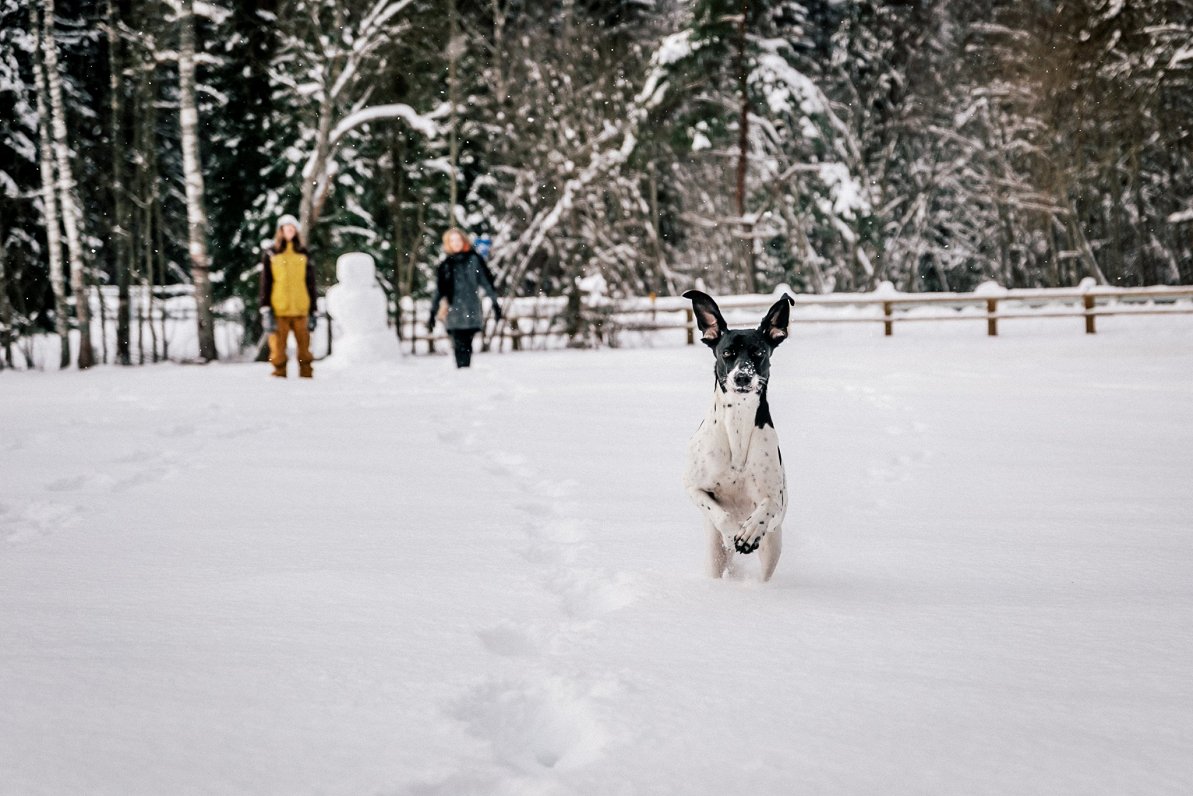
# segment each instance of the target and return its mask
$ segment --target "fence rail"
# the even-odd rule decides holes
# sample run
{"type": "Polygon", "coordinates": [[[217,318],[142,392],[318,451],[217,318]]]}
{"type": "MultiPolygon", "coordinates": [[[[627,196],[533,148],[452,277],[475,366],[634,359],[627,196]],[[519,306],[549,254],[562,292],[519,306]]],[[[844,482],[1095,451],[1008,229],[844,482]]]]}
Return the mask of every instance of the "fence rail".
{"type": "MultiPolygon", "coordinates": [[[[1134,315],[1193,315],[1193,285],[1118,288],[1084,285],[1076,289],[981,289],[974,293],[901,294],[891,291],[857,294],[792,294],[791,324],[882,324],[885,336],[893,336],[896,324],[958,321],[985,324],[988,336],[998,336],[1001,322],[1022,319],[1075,319],[1088,334],[1096,334],[1098,317],[1134,315]]],[[[504,324],[488,323],[483,344],[486,349],[517,350],[625,345],[629,336],[673,331],[691,345],[699,337],[689,301],[679,297],[610,298],[591,296],[579,301],[565,297],[520,297],[503,301],[504,324]]],[[[132,325],[134,361],[185,360],[198,356],[193,303],[181,289],[160,295],[151,312],[142,299],[134,303],[132,325]]],[[[430,313],[429,301],[403,298],[396,316],[403,347],[412,353],[434,352],[437,344],[448,346],[441,330],[428,334],[424,324],[430,313]]],[[[221,357],[243,358],[261,347],[246,339],[242,314],[230,308],[214,317],[221,357]]],[[[730,323],[752,323],[788,289],[780,288],[775,293],[719,297],[718,302],[730,323]]],[[[14,344],[28,367],[45,367],[57,359],[49,334],[15,339],[14,344]]],[[[331,353],[333,325],[322,311],[312,343],[317,359],[331,353]]],[[[99,307],[93,307],[94,339],[103,327],[109,349],[114,351],[115,321],[110,309],[101,325],[99,307]]]]}
{"type": "MultiPolygon", "coordinates": [[[[1089,286],[1080,288],[983,290],[973,293],[941,293],[907,294],[884,292],[857,294],[792,294],[791,324],[882,324],[885,336],[893,336],[895,324],[957,321],[986,324],[987,336],[998,336],[1000,322],[1031,318],[1073,318],[1087,334],[1096,334],[1098,317],[1130,315],[1193,315],[1193,286],[1166,286],[1123,288],[1089,286]]],[[[498,349],[519,350],[552,345],[615,344],[621,334],[683,330],[687,344],[693,344],[698,337],[690,302],[679,297],[615,299],[595,298],[569,305],[566,298],[515,298],[503,303],[506,324],[490,326],[485,345],[498,349]]],[[[403,300],[403,340],[412,353],[435,349],[436,342],[447,340],[442,334],[428,334],[423,325],[430,312],[428,302],[403,300]]],[[[731,323],[735,314],[764,312],[785,289],[766,295],[725,296],[717,301],[731,323]]]]}

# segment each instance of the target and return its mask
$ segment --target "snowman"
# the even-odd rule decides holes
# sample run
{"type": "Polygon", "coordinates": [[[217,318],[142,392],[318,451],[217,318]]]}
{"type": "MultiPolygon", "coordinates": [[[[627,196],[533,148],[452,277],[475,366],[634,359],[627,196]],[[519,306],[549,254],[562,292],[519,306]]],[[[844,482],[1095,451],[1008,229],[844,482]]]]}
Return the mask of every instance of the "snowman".
{"type": "Polygon", "coordinates": [[[373,258],[366,253],[354,252],[339,256],[336,266],[337,284],[330,288],[326,295],[327,310],[334,323],[333,352],[327,363],[336,366],[366,364],[395,360],[401,356],[399,344],[387,321],[387,302],[385,294],[377,284],[373,258]]]}

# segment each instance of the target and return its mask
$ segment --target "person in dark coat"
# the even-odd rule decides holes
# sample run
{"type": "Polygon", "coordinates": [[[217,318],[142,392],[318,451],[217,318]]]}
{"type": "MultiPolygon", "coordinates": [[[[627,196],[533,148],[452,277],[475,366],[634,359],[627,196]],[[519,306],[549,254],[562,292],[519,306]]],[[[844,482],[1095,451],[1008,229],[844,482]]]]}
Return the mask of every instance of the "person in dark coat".
{"type": "Polygon", "coordinates": [[[437,319],[443,323],[452,339],[457,368],[466,368],[470,366],[473,338],[483,325],[483,309],[478,290],[484,290],[492,301],[495,320],[501,320],[501,311],[493,277],[483,258],[474,251],[467,236],[462,230],[453,227],[443,234],[443,244],[446,256],[437,267],[436,291],[432,303],[432,315],[427,324],[428,331],[432,332],[437,319]]]}

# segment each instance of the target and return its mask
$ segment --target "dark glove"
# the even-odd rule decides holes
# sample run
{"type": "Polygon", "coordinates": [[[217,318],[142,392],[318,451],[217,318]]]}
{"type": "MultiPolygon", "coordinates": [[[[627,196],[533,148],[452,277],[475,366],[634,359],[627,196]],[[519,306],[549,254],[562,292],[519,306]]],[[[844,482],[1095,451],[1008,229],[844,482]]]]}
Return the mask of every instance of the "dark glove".
{"type": "Polygon", "coordinates": [[[427,321],[426,327],[428,334],[432,334],[434,332],[435,324],[435,318],[433,317],[427,321]]]}
{"type": "Polygon", "coordinates": [[[277,328],[276,320],[271,306],[262,306],[260,310],[263,331],[270,333],[276,332],[277,328]]]}
{"type": "Polygon", "coordinates": [[[317,324],[317,317],[315,313],[310,313],[308,317],[308,332],[314,332],[316,328],[317,324]]]}

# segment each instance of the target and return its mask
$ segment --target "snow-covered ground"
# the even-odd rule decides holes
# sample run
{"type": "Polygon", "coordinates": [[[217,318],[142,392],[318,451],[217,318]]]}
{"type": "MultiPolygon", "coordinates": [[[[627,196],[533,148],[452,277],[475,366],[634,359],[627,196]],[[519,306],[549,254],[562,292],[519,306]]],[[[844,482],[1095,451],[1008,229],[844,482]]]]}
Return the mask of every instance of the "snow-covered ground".
{"type": "Polygon", "coordinates": [[[87,373],[0,373],[0,793],[172,793],[479,794],[1190,794],[1193,779],[1193,319],[1105,319],[1092,337],[1071,322],[1021,321],[988,340],[981,325],[912,325],[885,340],[878,329],[803,327],[776,353],[771,398],[794,496],[776,579],[759,585],[751,559],[737,581],[705,578],[701,521],[679,485],[685,445],[711,398],[711,357],[704,347],[482,355],[472,372],[456,372],[442,355],[352,373],[318,365],[314,382],[269,380],[267,364],[103,368],[87,373]]]}

